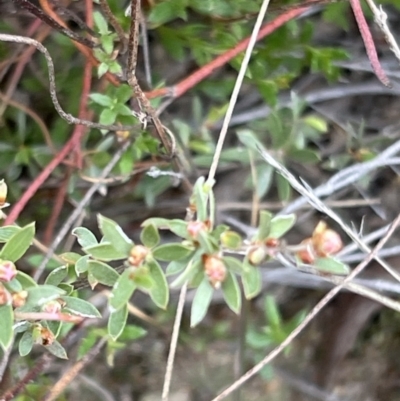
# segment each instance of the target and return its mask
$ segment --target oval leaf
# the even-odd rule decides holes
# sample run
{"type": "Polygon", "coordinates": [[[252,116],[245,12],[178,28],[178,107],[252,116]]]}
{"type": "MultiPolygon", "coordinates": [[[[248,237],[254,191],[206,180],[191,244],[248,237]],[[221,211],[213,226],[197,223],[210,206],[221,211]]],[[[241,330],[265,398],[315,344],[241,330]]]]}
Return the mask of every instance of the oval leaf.
{"type": "Polygon", "coordinates": [[[62,296],[61,299],[66,302],[66,304],[63,309],[67,310],[75,315],[84,317],[93,318],[97,318],[101,317],[100,312],[90,303],[86,301],[79,298],[67,296],[62,296]]]}
{"type": "Polygon", "coordinates": [[[12,305],[1,305],[0,308],[0,345],[5,352],[11,345],[13,340],[13,321],[14,319],[12,305]]]}
{"type": "Polygon", "coordinates": [[[0,253],[0,259],[7,260],[14,262],[18,260],[23,256],[30,246],[34,237],[35,233],[35,226],[33,222],[13,234],[3,247],[0,253]]]}
{"type": "Polygon", "coordinates": [[[93,257],[93,258],[105,261],[117,260],[126,259],[128,255],[127,253],[116,250],[111,243],[107,242],[102,242],[102,243],[89,247],[83,248],[83,251],[87,253],[93,257]]]}
{"type": "Polygon", "coordinates": [[[296,220],[296,218],[295,214],[289,214],[291,215],[279,216],[275,216],[271,221],[271,229],[269,235],[270,238],[279,238],[292,228],[296,220]]]}
{"type": "Polygon", "coordinates": [[[136,285],[130,277],[131,273],[131,269],[126,269],[122,274],[114,285],[113,289],[110,296],[109,303],[110,308],[111,312],[118,310],[124,306],[128,302],[132,295],[136,287],[136,285]]]}
{"type": "Polygon", "coordinates": [[[64,348],[58,341],[55,341],[50,345],[44,347],[52,354],[57,357],[61,359],[68,359],[67,354],[64,348]]]}
{"type": "Polygon", "coordinates": [[[345,264],[333,258],[320,258],[315,261],[314,266],[317,270],[324,272],[329,273],[336,275],[346,275],[350,273],[350,269],[349,269],[348,265],[345,264]]]}
{"type": "Polygon", "coordinates": [[[242,275],[242,280],[245,296],[248,300],[253,298],[258,295],[261,290],[261,282],[262,284],[260,269],[251,265],[248,270],[244,271],[242,275]]]}
{"type": "Polygon", "coordinates": [[[108,286],[112,286],[116,283],[120,276],[112,267],[107,264],[98,261],[90,260],[88,263],[88,271],[95,280],[97,282],[108,286]]]}
{"type": "Polygon", "coordinates": [[[126,304],[121,308],[111,313],[108,322],[108,333],[112,338],[114,341],[118,339],[119,335],[120,336],[124,329],[127,321],[128,311],[127,305],[126,304]]]}
{"type": "Polygon", "coordinates": [[[120,253],[126,255],[124,256],[128,258],[129,252],[133,245],[133,243],[118,224],[114,221],[99,214],[98,215],[98,224],[106,242],[108,242],[120,253]]]}
{"type": "Polygon", "coordinates": [[[190,326],[193,327],[197,325],[198,323],[202,321],[206,314],[210,304],[213,294],[213,289],[208,280],[209,279],[205,277],[197,289],[193,301],[191,309],[191,321],[190,326]]]}
{"type": "Polygon", "coordinates": [[[74,229],[73,228],[72,234],[76,236],[77,238],[78,243],[80,244],[82,248],[93,246],[98,244],[98,242],[95,236],[91,231],[84,227],[78,227],[74,229]]]}
{"type": "Polygon", "coordinates": [[[31,351],[33,346],[33,339],[31,330],[26,330],[23,334],[20,340],[19,345],[18,347],[20,356],[24,356],[28,355],[31,351]]]}
{"type": "Polygon", "coordinates": [[[168,284],[163,271],[160,266],[157,262],[153,260],[148,263],[149,273],[153,280],[153,284],[149,291],[149,294],[154,303],[159,307],[163,309],[166,309],[169,299],[169,291],[168,284]]]}
{"type": "Polygon", "coordinates": [[[141,241],[146,247],[151,248],[157,246],[160,240],[159,232],[158,231],[154,224],[149,224],[144,227],[141,233],[140,237],[141,241]]]}
{"type": "Polygon", "coordinates": [[[16,278],[20,283],[24,289],[31,287],[35,287],[39,285],[34,281],[32,277],[25,273],[20,271],[18,271],[16,278]]]}
{"type": "Polygon", "coordinates": [[[157,247],[152,251],[152,256],[156,259],[164,261],[172,261],[182,259],[188,256],[193,252],[193,248],[183,245],[179,243],[172,243],[168,244],[164,244],[157,247]]]}
{"type": "Polygon", "coordinates": [[[68,274],[68,270],[66,266],[61,266],[57,268],[51,271],[51,272],[47,277],[45,281],[45,285],[46,284],[57,286],[66,278],[68,274]]]}
{"type": "Polygon", "coordinates": [[[65,294],[64,290],[54,286],[50,285],[41,285],[36,287],[32,287],[27,289],[28,295],[26,304],[23,306],[41,306],[50,301],[56,299],[65,294]]]}
{"type": "Polygon", "coordinates": [[[234,313],[239,314],[241,307],[241,294],[238,282],[236,277],[233,273],[229,272],[226,278],[222,284],[222,290],[224,298],[226,302],[229,307],[234,313]]]}

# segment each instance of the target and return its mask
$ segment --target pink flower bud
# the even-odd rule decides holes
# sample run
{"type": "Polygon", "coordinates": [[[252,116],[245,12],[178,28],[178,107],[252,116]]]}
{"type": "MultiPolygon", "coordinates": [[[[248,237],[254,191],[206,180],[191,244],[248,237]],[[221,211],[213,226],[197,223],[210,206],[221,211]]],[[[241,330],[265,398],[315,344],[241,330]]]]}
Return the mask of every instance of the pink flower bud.
{"type": "Polygon", "coordinates": [[[56,314],[60,312],[62,308],[62,307],[61,303],[57,300],[53,300],[48,302],[42,306],[42,311],[47,313],[56,314]]]}
{"type": "Polygon", "coordinates": [[[4,286],[0,283],[0,306],[3,305],[9,305],[12,301],[12,297],[11,295],[4,286]]]}
{"type": "Polygon", "coordinates": [[[0,261],[0,281],[4,282],[8,282],[12,280],[17,274],[17,270],[13,262],[9,261],[0,261]]]}
{"type": "Polygon", "coordinates": [[[203,261],[205,272],[211,284],[215,288],[220,288],[221,284],[225,279],[227,274],[227,270],[221,258],[217,256],[203,255],[203,261]]]}
{"type": "Polygon", "coordinates": [[[187,226],[187,230],[191,238],[195,239],[196,240],[197,239],[200,232],[202,231],[207,232],[209,228],[206,223],[205,223],[201,221],[190,221],[187,226]]]}
{"type": "Polygon", "coordinates": [[[317,255],[321,257],[325,257],[333,255],[339,252],[343,247],[343,243],[339,234],[335,231],[331,229],[327,228],[327,226],[324,222],[320,222],[317,226],[313,233],[312,240],[313,246],[317,255]]]}
{"type": "Polygon", "coordinates": [[[297,255],[302,262],[308,264],[312,264],[315,262],[316,256],[314,251],[312,239],[311,238],[307,238],[301,242],[302,248],[301,250],[297,252],[297,255]]]}

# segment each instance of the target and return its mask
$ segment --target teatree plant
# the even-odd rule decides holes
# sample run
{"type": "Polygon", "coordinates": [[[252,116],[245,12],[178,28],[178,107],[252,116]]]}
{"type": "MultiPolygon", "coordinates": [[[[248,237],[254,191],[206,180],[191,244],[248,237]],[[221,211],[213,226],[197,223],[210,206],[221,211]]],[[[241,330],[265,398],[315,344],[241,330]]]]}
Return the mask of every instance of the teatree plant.
{"type": "MultiPolygon", "coordinates": [[[[98,225],[102,237],[99,241],[92,232],[84,227],[78,227],[73,230],[83,254],[72,251],[58,256],[66,263],[54,269],[47,275],[44,284],[38,284],[28,275],[18,270],[14,264],[24,255],[32,243],[35,233],[33,223],[24,227],[6,226],[0,228],[0,239],[4,244],[0,252],[0,317],[4,323],[0,329],[0,343],[4,350],[10,347],[15,334],[22,333],[19,344],[20,355],[28,355],[34,344],[41,344],[57,357],[66,358],[66,352],[57,339],[60,333],[66,334],[63,324],[80,322],[84,318],[97,318],[102,315],[92,304],[82,299],[70,281],[85,276],[93,289],[99,284],[111,287],[108,304],[110,313],[107,328],[109,356],[121,345],[116,341],[123,333],[130,339],[137,338],[144,334],[140,329],[126,326],[129,301],[135,291],[141,291],[148,294],[155,305],[162,309],[167,307],[169,300],[169,287],[166,276],[174,276],[170,285],[173,289],[187,284],[196,290],[191,311],[191,326],[198,325],[207,313],[214,291],[220,289],[229,308],[237,314],[241,308],[240,278],[246,299],[252,299],[261,292],[260,264],[282,252],[292,252],[300,263],[312,263],[316,269],[328,274],[346,274],[349,268],[331,257],[340,250],[342,244],[339,235],[322,223],[317,226],[312,236],[299,245],[290,247],[281,239],[295,223],[295,215],[275,216],[265,211],[261,212],[257,233],[250,240],[243,240],[239,234],[224,225],[215,225],[215,208],[212,187],[202,176],[195,184],[189,207],[188,220],[175,219],[151,218],[144,221],[139,243],[135,244],[116,222],[99,214],[98,225]],[[159,230],[169,230],[180,239],[176,242],[162,243],[159,230]],[[124,269],[121,273],[111,266],[110,262],[122,262],[124,269]],[[229,255],[233,253],[241,254],[241,260],[229,255]],[[168,262],[165,271],[159,262],[168,262]]],[[[3,180],[0,184],[1,208],[6,206],[7,187],[3,180]]],[[[91,340],[106,333],[101,331],[92,335],[91,340]]],[[[89,341],[82,347],[84,353],[89,341]]]]}

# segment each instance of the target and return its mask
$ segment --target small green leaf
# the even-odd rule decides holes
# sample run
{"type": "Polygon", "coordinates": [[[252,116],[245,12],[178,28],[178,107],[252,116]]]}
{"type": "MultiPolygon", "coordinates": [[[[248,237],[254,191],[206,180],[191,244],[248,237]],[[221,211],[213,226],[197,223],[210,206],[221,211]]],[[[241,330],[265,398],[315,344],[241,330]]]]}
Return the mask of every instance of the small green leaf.
{"type": "Polygon", "coordinates": [[[336,275],[345,275],[349,274],[350,271],[349,266],[333,258],[319,258],[315,261],[314,265],[316,269],[323,272],[330,273],[336,275]]]}
{"type": "Polygon", "coordinates": [[[111,312],[118,310],[124,306],[128,302],[137,286],[134,281],[130,277],[132,273],[131,269],[127,268],[121,275],[116,283],[115,283],[109,299],[109,304],[111,312]]]}
{"type": "Polygon", "coordinates": [[[132,248],[133,244],[129,237],[125,234],[120,226],[114,221],[105,217],[98,213],[98,224],[101,231],[104,237],[105,242],[109,242],[118,252],[125,255],[125,257],[128,257],[130,249],[132,248]]]}
{"type": "Polygon", "coordinates": [[[0,345],[5,352],[11,345],[13,340],[13,321],[14,319],[12,305],[1,305],[0,308],[0,345]]]}
{"type": "Polygon", "coordinates": [[[74,229],[73,228],[72,234],[76,236],[79,244],[82,248],[93,246],[98,244],[98,242],[95,236],[91,231],[86,228],[82,227],[78,227],[74,229]]]}
{"type": "Polygon", "coordinates": [[[261,286],[262,282],[261,277],[261,273],[259,268],[253,266],[249,266],[252,267],[247,271],[243,272],[242,277],[242,281],[245,295],[246,299],[251,299],[258,295],[261,290],[261,286]]]}
{"type": "Polygon", "coordinates": [[[16,278],[21,284],[24,289],[31,287],[36,287],[38,284],[34,281],[32,277],[25,273],[20,271],[18,271],[16,278]]]}
{"type": "Polygon", "coordinates": [[[116,260],[126,259],[128,255],[126,252],[121,252],[115,249],[111,243],[107,242],[103,242],[93,246],[83,248],[83,251],[92,256],[93,258],[105,261],[109,261],[116,260]]]}
{"type": "Polygon", "coordinates": [[[139,326],[130,324],[132,325],[126,325],[123,330],[120,337],[119,336],[120,341],[132,341],[140,338],[146,335],[147,334],[146,330],[139,326]]]}
{"type": "Polygon", "coordinates": [[[265,312],[269,325],[274,327],[275,328],[280,328],[282,324],[282,319],[280,314],[276,303],[274,297],[270,296],[266,296],[265,299],[265,312]]]}
{"type": "Polygon", "coordinates": [[[204,231],[200,231],[198,234],[197,239],[204,253],[211,254],[218,251],[219,249],[219,245],[215,238],[209,233],[208,233],[204,231]]]}
{"type": "Polygon", "coordinates": [[[35,287],[27,288],[28,295],[27,300],[25,306],[29,305],[30,306],[41,306],[50,301],[56,299],[65,294],[63,290],[57,287],[50,285],[42,285],[35,287]]]}
{"type": "Polygon", "coordinates": [[[52,270],[45,280],[45,284],[47,284],[57,286],[66,278],[68,274],[68,270],[66,266],[61,266],[57,268],[53,270],[52,270]]]}
{"type": "Polygon", "coordinates": [[[107,264],[99,261],[91,260],[88,263],[88,271],[95,280],[99,283],[109,286],[113,286],[120,277],[116,270],[107,264]]]}
{"type": "Polygon", "coordinates": [[[11,237],[5,244],[2,249],[0,253],[0,259],[7,260],[13,262],[17,261],[23,256],[30,246],[33,240],[35,233],[35,227],[34,223],[32,223],[22,228],[13,235],[11,237]]]}
{"type": "Polygon", "coordinates": [[[286,202],[290,199],[291,191],[291,187],[289,183],[284,177],[277,173],[276,177],[278,193],[279,198],[282,202],[286,202]]]}
{"type": "Polygon", "coordinates": [[[20,356],[24,356],[28,355],[31,351],[33,346],[33,339],[31,330],[26,330],[23,334],[19,342],[19,346],[18,347],[20,356]]]}
{"type": "Polygon", "coordinates": [[[235,250],[235,249],[239,249],[241,246],[243,241],[241,236],[236,232],[231,230],[230,230],[223,232],[220,236],[220,238],[221,244],[227,248],[235,250]]]}
{"type": "Polygon", "coordinates": [[[199,251],[191,258],[187,265],[186,269],[170,284],[171,288],[176,288],[182,285],[186,282],[190,282],[197,273],[203,269],[203,265],[201,259],[201,252],[199,251]]]}
{"type": "Polygon", "coordinates": [[[113,100],[107,95],[97,93],[93,93],[89,95],[89,98],[94,102],[104,107],[111,107],[113,104],[113,100]]]}
{"type": "Polygon", "coordinates": [[[57,357],[61,359],[68,359],[67,354],[64,348],[59,342],[55,340],[53,343],[45,347],[50,353],[57,357]]]}
{"type": "Polygon", "coordinates": [[[171,243],[167,244],[163,244],[155,248],[152,252],[153,258],[163,261],[172,261],[182,259],[188,256],[193,252],[193,248],[188,246],[183,245],[179,243],[171,243]]]}
{"type": "Polygon", "coordinates": [[[87,255],[83,256],[79,259],[78,260],[75,265],[75,271],[78,276],[82,273],[83,273],[87,272],[88,268],[88,263],[90,259],[90,255],[87,255]]]}
{"type": "Polygon", "coordinates": [[[193,301],[191,309],[191,321],[190,326],[193,327],[197,325],[198,323],[202,321],[206,314],[210,304],[213,294],[213,289],[209,282],[208,278],[205,277],[197,289],[193,301]]]}
{"type": "Polygon", "coordinates": [[[97,28],[100,34],[103,35],[107,34],[109,32],[108,27],[107,21],[106,20],[100,12],[96,11],[93,14],[94,21],[97,28]]]}
{"type": "Polygon", "coordinates": [[[206,220],[208,216],[207,209],[208,194],[205,190],[205,177],[199,177],[194,186],[193,190],[193,194],[192,198],[196,207],[197,216],[198,220],[202,221],[206,220]]]}
{"type": "Polygon", "coordinates": [[[264,210],[260,212],[259,225],[257,233],[257,239],[259,240],[263,240],[269,237],[270,236],[271,226],[272,214],[269,212],[264,210]]]}
{"type": "Polygon", "coordinates": [[[82,299],[74,297],[66,296],[61,296],[61,299],[66,302],[66,305],[62,308],[76,315],[83,317],[93,318],[97,318],[101,317],[100,312],[90,303],[82,299]]]}
{"type": "Polygon", "coordinates": [[[148,248],[152,248],[158,245],[160,240],[159,232],[158,231],[154,224],[149,224],[144,227],[141,233],[140,238],[142,243],[148,248]]]}
{"type": "Polygon", "coordinates": [[[21,230],[21,228],[17,226],[3,226],[5,227],[0,227],[0,241],[1,243],[6,242],[17,232],[21,230]]]}
{"type": "Polygon", "coordinates": [[[188,264],[188,260],[180,260],[178,261],[173,261],[168,264],[166,271],[166,276],[169,276],[177,274],[184,270],[185,268],[188,264]]]}
{"type": "MultiPolygon", "coordinates": [[[[246,267],[246,265],[240,260],[234,257],[228,256],[224,256],[223,259],[224,264],[231,270],[236,273],[241,274],[245,271],[246,267]]],[[[251,266],[247,266],[247,268],[254,268],[251,266]]]]}
{"type": "Polygon", "coordinates": [[[127,321],[128,311],[127,305],[122,306],[119,310],[113,311],[110,315],[108,322],[108,333],[115,342],[122,333],[125,327],[127,321]]]}
{"type": "Polygon", "coordinates": [[[149,273],[153,281],[153,284],[149,290],[149,294],[154,303],[159,307],[163,309],[166,309],[169,299],[169,291],[168,284],[165,277],[164,273],[159,264],[154,260],[153,261],[149,261],[147,265],[149,269],[149,273]]]}
{"type": "Polygon", "coordinates": [[[238,282],[236,277],[233,273],[229,272],[226,278],[222,284],[222,290],[224,298],[226,302],[229,307],[234,313],[239,314],[241,307],[241,294],[238,282]]]}
{"type": "Polygon", "coordinates": [[[292,228],[296,220],[296,215],[294,214],[289,214],[291,215],[279,216],[275,216],[271,221],[271,229],[269,235],[270,238],[275,238],[275,239],[279,238],[292,228]]]}

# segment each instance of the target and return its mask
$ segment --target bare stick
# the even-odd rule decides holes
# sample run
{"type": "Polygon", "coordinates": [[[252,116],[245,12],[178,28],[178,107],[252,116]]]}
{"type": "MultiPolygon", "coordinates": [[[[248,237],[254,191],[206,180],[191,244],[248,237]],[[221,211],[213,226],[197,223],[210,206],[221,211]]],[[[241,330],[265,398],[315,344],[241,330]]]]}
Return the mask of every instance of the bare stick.
{"type": "Polygon", "coordinates": [[[128,131],[133,130],[137,130],[141,127],[139,124],[135,125],[121,126],[123,125],[105,125],[77,118],[68,113],[63,110],[57,98],[54,71],[54,65],[51,57],[47,49],[39,42],[33,39],[21,36],[5,34],[0,33],[0,41],[7,42],[22,43],[33,46],[43,54],[44,54],[47,64],[49,72],[50,95],[54,106],[61,118],[62,118],[70,124],[81,125],[87,126],[91,128],[103,129],[113,131],[117,131],[124,130],[128,131]]]}
{"type": "Polygon", "coordinates": [[[221,153],[229,125],[233,112],[248,65],[252,52],[257,41],[257,38],[267,11],[269,3],[269,0],[263,0],[263,3],[261,7],[249,41],[235,84],[224,119],[216,147],[213,159],[208,176],[208,182],[211,184],[214,180],[221,153]]]}
{"type": "Polygon", "coordinates": [[[169,353],[167,362],[167,366],[165,375],[163,388],[162,395],[162,401],[168,401],[170,387],[172,376],[172,374],[176,352],[178,339],[182,317],[183,309],[185,304],[185,300],[187,289],[187,282],[182,287],[180,293],[173,329],[171,340],[169,353]]]}

